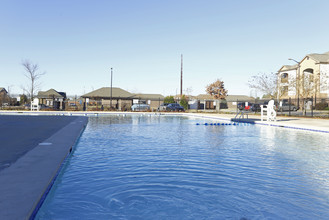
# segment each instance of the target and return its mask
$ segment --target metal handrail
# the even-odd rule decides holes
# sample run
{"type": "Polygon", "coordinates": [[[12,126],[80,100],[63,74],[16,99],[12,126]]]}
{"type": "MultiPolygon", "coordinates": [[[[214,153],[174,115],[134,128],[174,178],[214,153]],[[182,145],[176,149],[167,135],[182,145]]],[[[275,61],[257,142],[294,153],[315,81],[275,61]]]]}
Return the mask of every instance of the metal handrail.
{"type": "Polygon", "coordinates": [[[237,119],[238,115],[240,115],[238,119],[241,120],[239,119],[244,118],[245,113],[247,115],[247,119],[248,119],[248,115],[249,111],[244,112],[243,110],[240,110],[236,115],[234,119],[237,119]]]}

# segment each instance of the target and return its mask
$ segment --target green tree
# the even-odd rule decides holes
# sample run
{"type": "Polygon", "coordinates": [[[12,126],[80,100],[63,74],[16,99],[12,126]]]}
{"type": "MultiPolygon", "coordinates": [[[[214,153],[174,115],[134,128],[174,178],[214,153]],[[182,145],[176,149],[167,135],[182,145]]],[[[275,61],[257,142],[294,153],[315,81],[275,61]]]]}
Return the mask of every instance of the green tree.
{"type": "Polygon", "coordinates": [[[28,101],[28,99],[26,95],[25,94],[21,94],[23,95],[20,95],[20,105],[23,105],[27,103],[28,101]]]}
{"type": "Polygon", "coordinates": [[[164,99],[164,103],[169,103],[167,104],[174,103],[175,103],[174,97],[172,96],[166,96],[164,99]]]}
{"type": "Polygon", "coordinates": [[[187,99],[185,95],[184,94],[181,98],[180,103],[180,105],[184,107],[185,110],[189,109],[188,108],[188,103],[187,99]]]}

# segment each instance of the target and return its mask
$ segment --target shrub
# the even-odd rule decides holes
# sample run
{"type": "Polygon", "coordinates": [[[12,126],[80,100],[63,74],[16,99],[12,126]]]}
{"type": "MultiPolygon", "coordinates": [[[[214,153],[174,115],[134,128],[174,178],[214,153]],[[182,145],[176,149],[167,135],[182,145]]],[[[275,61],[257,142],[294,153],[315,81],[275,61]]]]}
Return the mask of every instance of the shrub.
{"type": "Polygon", "coordinates": [[[172,96],[166,96],[164,99],[164,103],[169,103],[167,104],[174,103],[175,103],[174,97],[172,96]]]}
{"type": "Polygon", "coordinates": [[[188,108],[188,102],[186,97],[185,96],[184,94],[181,98],[180,105],[184,107],[185,110],[189,109],[188,108]]]}
{"type": "Polygon", "coordinates": [[[315,105],[315,109],[318,110],[324,110],[328,107],[328,103],[324,102],[320,102],[322,103],[318,103],[315,105]]]}

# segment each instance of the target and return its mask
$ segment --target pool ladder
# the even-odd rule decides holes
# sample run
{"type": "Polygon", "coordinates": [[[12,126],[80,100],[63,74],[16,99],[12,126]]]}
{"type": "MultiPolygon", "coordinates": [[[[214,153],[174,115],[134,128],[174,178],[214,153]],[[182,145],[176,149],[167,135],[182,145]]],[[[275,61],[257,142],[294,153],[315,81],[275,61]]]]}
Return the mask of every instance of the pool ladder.
{"type": "Polygon", "coordinates": [[[236,115],[234,119],[235,121],[236,119],[240,120],[241,118],[244,119],[244,115],[246,115],[248,120],[248,114],[250,112],[239,111],[236,115]]]}

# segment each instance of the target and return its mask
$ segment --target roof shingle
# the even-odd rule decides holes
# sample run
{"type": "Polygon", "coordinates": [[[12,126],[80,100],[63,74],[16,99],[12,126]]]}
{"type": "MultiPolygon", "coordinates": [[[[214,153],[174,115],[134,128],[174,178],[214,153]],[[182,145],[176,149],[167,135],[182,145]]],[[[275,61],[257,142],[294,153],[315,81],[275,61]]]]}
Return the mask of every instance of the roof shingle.
{"type": "MultiPolygon", "coordinates": [[[[103,87],[101,88],[85,94],[81,96],[84,98],[110,98],[111,96],[111,87],[103,87]]],[[[115,99],[117,98],[122,99],[132,98],[134,95],[125,90],[116,87],[112,87],[112,98],[115,99]]]]}
{"type": "Polygon", "coordinates": [[[57,92],[57,91],[53,89],[49,89],[48,91],[39,91],[37,97],[40,98],[47,98],[51,97],[56,98],[66,98],[66,94],[62,92],[57,92]]]}
{"type": "Polygon", "coordinates": [[[164,96],[160,94],[134,94],[134,98],[138,98],[148,100],[164,100],[164,96]]]}

